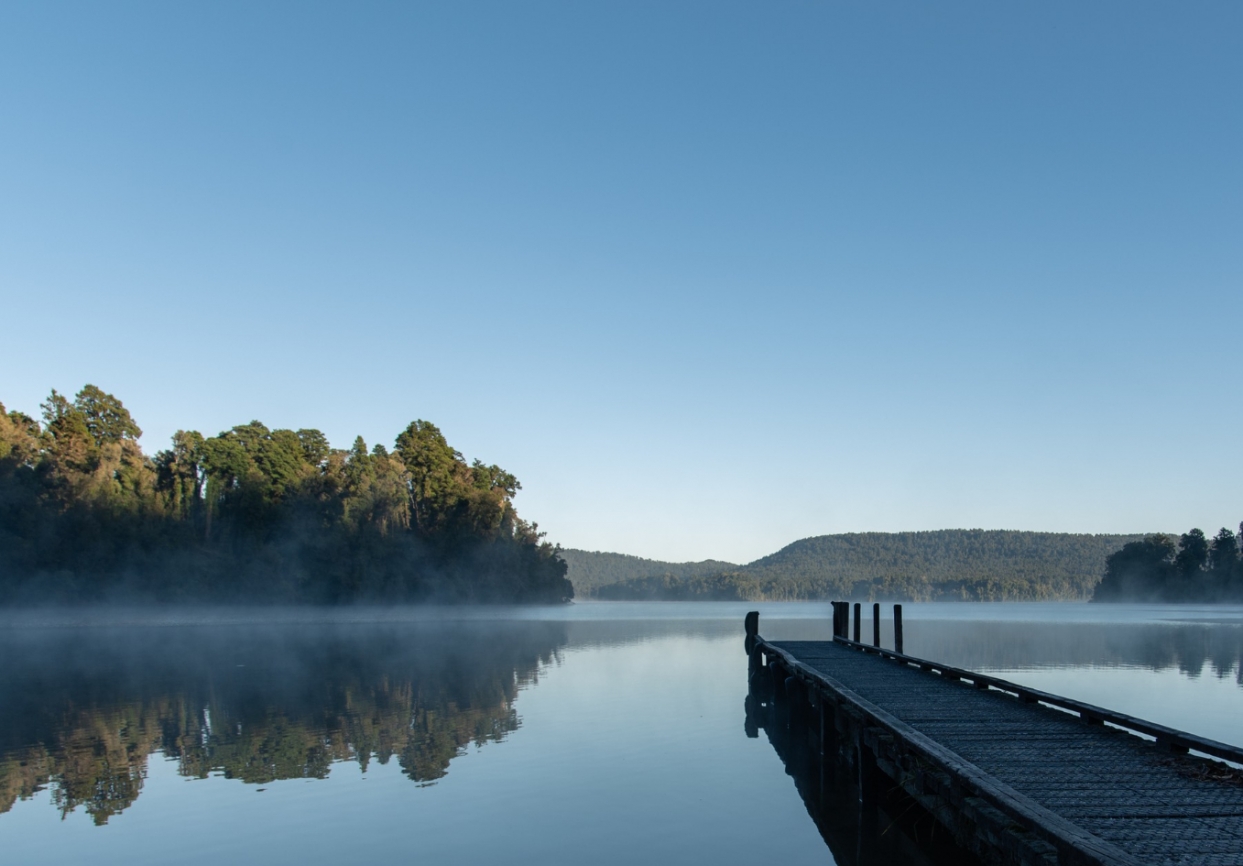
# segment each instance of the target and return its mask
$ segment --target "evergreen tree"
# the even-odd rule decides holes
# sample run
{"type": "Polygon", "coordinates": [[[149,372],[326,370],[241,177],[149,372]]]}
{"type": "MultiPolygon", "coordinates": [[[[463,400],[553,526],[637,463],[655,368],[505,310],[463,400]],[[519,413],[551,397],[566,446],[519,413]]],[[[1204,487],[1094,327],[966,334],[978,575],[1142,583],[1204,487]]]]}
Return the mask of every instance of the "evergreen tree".
{"type": "Polygon", "coordinates": [[[109,442],[120,442],[126,439],[136,440],[141,437],[142,431],[134,421],[119,399],[105,392],[93,385],[88,384],[75,396],[74,407],[82,414],[88,429],[99,445],[109,442]]]}
{"type": "Polygon", "coordinates": [[[1168,599],[1175,601],[1195,599],[1208,556],[1208,542],[1202,530],[1194,528],[1180,536],[1177,554],[1175,558],[1175,568],[1178,576],[1178,580],[1172,591],[1167,594],[1168,599]]]}
{"type": "Polygon", "coordinates": [[[1233,593],[1235,580],[1240,564],[1238,541],[1233,531],[1223,527],[1211,541],[1208,553],[1209,589],[1214,599],[1229,598],[1233,593]]]}
{"type": "Polygon", "coordinates": [[[1176,590],[1175,545],[1172,539],[1161,533],[1128,544],[1107,558],[1104,576],[1095,591],[1094,601],[1158,601],[1167,599],[1170,593],[1176,590]]]}

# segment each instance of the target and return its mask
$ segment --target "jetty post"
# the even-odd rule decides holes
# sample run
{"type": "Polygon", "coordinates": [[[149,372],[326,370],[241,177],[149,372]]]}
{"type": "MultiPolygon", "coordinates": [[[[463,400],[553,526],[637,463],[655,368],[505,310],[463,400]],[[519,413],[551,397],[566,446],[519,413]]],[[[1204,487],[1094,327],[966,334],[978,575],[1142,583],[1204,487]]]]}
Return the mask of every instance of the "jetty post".
{"type": "Polygon", "coordinates": [[[894,648],[896,653],[904,654],[903,641],[902,604],[894,604],[894,648]]]}
{"type": "Polygon", "coordinates": [[[854,603],[853,610],[853,639],[857,644],[861,639],[861,603],[854,603]]]}
{"type": "Polygon", "coordinates": [[[756,680],[764,674],[764,655],[757,645],[758,639],[758,627],[759,615],[758,611],[751,611],[746,614],[744,622],[744,629],[745,633],[744,648],[748,656],[748,681],[751,692],[755,690],[758,684],[756,680]]]}
{"type": "Polygon", "coordinates": [[[880,624],[881,606],[878,602],[873,604],[873,611],[872,615],[873,627],[873,647],[880,647],[880,624]]]}

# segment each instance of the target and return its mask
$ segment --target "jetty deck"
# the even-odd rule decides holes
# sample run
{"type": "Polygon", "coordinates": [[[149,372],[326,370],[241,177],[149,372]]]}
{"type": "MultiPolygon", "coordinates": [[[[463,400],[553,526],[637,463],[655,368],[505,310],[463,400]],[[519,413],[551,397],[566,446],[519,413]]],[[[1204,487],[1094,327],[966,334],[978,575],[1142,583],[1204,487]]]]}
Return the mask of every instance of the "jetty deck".
{"type": "Polygon", "coordinates": [[[756,634],[752,641],[752,688],[768,688],[771,700],[785,702],[791,725],[802,726],[824,753],[831,753],[858,773],[860,796],[879,800],[895,792],[913,799],[952,833],[958,843],[988,862],[1056,864],[1190,864],[1243,866],[1243,775],[1228,765],[1190,752],[1243,763],[1243,750],[995,678],[836,637],[833,641],[767,641],[756,634]]]}

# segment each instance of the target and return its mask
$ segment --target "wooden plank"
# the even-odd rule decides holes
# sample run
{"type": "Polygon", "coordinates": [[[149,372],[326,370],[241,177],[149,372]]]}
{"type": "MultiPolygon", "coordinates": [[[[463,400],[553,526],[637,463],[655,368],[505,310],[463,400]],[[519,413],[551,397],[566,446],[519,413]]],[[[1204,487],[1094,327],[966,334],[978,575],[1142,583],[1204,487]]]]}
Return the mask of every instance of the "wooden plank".
{"type": "Polygon", "coordinates": [[[1205,765],[1203,759],[1174,756],[1129,731],[1136,731],[1208,753],[1243,758],[1243,750],[1125,715],[958,668],[869,647],[853,642],[767,642],[759,641],[792,674],[825,691],[943,771],[971,797],[1055,846],[1060,863],[1243,863],[1243,786],[1197,778],[1192,770],[1205,765]]]}
{"type": "Polygon", "coordinates": [[[765,646],[776,652],[791,671],[813,681],[821,681],[842,699],[949,773],[976,796],[1053,844],[1060,852],[1068,849],[1078,854],[1078,858],[1064,857],[1062,861],[1109,866],[1137,866],[1141,861],[1119,848],[1093,835],[989,775],[881,708],[864,699],[835,679],[807,665],[775,644],[765,642],[765,646]]]}
{"type": "Polygon", "coordinates": [[[1243,764],[1243,748],[1213,740],[1094,705],[1017,684],[1000,678],[889,651],[853,641],[839,641],[863,652],[873,653],[920,667],[925,670],[935,671],[951,679],[965,678],[979,684],[1014,694],[1030,702],[1040,702],[1079,713],[1083,717],[1104,722],[1153,737],[1164,746],[1192,750],[1235,763],[1243,764]]]}

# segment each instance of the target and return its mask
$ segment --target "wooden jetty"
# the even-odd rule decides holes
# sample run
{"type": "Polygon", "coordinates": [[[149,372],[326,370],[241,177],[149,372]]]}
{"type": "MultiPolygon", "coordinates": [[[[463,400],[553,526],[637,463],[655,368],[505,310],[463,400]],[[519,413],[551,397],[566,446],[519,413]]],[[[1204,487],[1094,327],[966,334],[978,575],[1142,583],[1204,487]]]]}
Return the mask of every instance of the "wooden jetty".
{"type": "Polygon", "coordinates": [[[848,604],[834,603],[833,641],[769,641],[758,634],[758,614],[747,615],[746,626],[752,701],[779,710],[784,725],[820,759],[852,773],[863,805],[904,803],[931,817],[960,846],[985,862],[1047,866],[1168,864],[1182,866],[1243,866],[1243,771],[1243,749],[989,676],[879,647],[879,629],[873,630],[873,646],[859,642],[859,605],[855,606],[854,640],[850,637],[848,604]]]}

